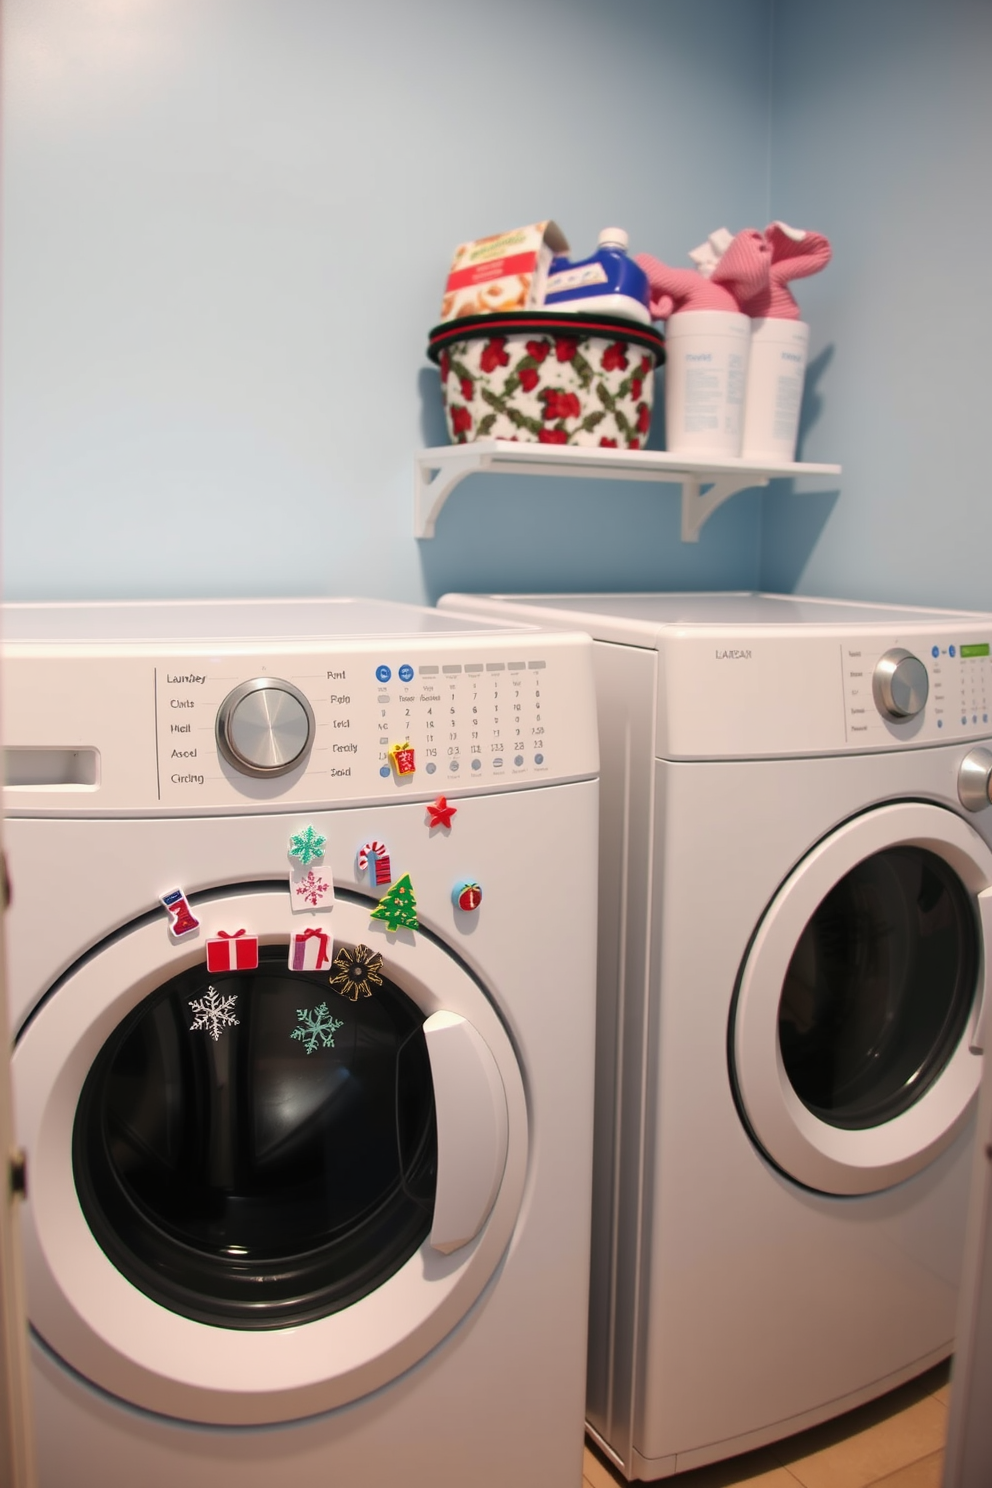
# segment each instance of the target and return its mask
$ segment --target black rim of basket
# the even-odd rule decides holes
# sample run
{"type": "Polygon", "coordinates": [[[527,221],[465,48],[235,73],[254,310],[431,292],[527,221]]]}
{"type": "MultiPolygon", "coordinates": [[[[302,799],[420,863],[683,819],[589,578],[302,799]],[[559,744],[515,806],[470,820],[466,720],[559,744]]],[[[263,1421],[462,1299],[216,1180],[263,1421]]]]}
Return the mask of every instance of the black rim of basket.
{"type": "Polygon", "coordinates": [[[663,336],[652,328],[621,317],[594,314],[586,315],[544,311],[521,312],[497,312],[461,317],[434,327],[429,333],[428,357],[437,365],[443,348],[452,342],[485,334],[493,336],[532,331],[538,334],[553,332],[612,336],[641,346],[653,352],[659,367],[665,361],[665,345],[663,336]]]}

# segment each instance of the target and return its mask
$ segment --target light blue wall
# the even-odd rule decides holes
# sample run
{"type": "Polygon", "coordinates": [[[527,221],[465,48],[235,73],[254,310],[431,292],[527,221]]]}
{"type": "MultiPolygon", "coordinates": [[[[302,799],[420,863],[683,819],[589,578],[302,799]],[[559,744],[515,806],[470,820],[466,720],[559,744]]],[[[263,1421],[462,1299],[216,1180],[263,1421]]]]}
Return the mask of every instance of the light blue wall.
{"type": "Polygon", "coordinates": [[[752,586],[759,576],[760,496],[737,498],[713,518],[697,548],[680,545],[674,489],[473,477],[445,509],[433,545],[412,539],[412,450],[440,438],[440,400],[423,351],[456,242],[552,215],[581,252],[610,221],[628,226],[634,246],[678,262],[714,226],[767,221],[770,0],[501,0],[497,6],[442,0],[351,5],[313,0],[5,0],[4,427],[5,587],[9,599],[358,592],[417,600],[453,587],[752,586]]]}
{"type": "Polygon", "coordinates": [[[992,487],[988,459],[992,409],[992,276],[988,269],[992,240],[992,5],[988,0],[778,0],[775,5],[771,174],[773,212],[796,226],[823,228],[833,240],[835,261],[823,275],[798,287],[797,295],[811,324],[818,415],[802,444],[806,459],[838,460],[845,467],[839,497],[768,495],[764,502],[762,583],[771,588],[992,610],[992,487]]]}

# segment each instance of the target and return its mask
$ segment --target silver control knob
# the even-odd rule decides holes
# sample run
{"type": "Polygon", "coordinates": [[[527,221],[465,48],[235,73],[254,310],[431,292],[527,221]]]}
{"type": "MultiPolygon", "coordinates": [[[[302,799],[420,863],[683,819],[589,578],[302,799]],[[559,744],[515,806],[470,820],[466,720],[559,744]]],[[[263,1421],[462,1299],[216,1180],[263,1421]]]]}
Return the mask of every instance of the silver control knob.
{"type": "Polygon", "coordinates": [[[962,805],[969,811],[976,812],[987,808],[992,802],[992,754],[986,749],[975,749],[969,753],[961,763],[958,776],[958,792],[962,805]]]}
{"type": "Polygon", "coordinates": [[[257,777],[271,777],[286,774],[304,762],[312,742],[314,730],[313,713],[305,696],[289,682],[275,678],[257,678],[241,684],[227,696],[218,711],[216,729],[218,747],[225,759],[241,773],[257,777]]]}
{"type": "Polygon", "coordinates": [[[885,653],[876,665],[873,676],[873,696],[879,712],[885,717],[899,721],[915,718],[923,709],[927,701],[929,686],[927,670],[923,663],[911,653],[901,648],[893,648],[885,653]]]}

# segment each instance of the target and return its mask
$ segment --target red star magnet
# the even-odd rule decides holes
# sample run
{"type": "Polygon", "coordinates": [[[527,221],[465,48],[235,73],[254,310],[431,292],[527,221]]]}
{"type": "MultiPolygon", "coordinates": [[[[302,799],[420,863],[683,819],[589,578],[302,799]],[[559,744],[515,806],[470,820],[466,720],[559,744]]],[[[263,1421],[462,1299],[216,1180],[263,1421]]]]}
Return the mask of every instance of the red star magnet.
{"type": "Polygon", "coordinates": [[[453,816],[457,811],[456,807],[448,805],[445,796],[440,795],[434,803],[428,803],[426,808],[428,813],[429,819],[428,825],[432,828],[436,826],[441,826],[450,830],[453,816]]]}

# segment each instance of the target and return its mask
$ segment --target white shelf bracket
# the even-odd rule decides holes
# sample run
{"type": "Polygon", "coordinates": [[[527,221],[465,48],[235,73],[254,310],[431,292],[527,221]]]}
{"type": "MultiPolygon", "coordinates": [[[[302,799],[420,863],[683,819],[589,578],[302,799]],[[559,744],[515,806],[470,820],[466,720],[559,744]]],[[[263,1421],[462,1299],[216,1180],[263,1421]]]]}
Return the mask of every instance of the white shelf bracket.
{"type": "Polygon", "coordinates": [[[468,475],[489,468],[489,460],[475,451],[468,452],[461,459],[445,450],[443,463],[424,456],[418,456],[415,463],[415,538],[434,538],[437,519],[452,491],[468,475]]]}
{"type": "Polygon", "coordinates": [[[710,482],[697,474],[686,473],[681,479],[682,503],[682,515],[681,538],[685,543],[698,543],[700,530],[712,513],[734,495],[744,489],[768,486],[768,477],[753,474],[716,476],[710,482]]]}

